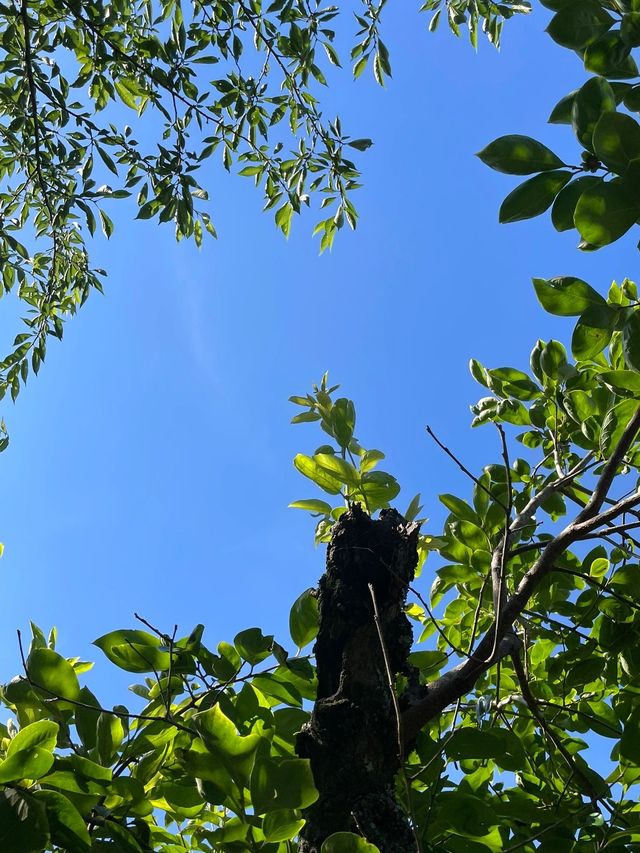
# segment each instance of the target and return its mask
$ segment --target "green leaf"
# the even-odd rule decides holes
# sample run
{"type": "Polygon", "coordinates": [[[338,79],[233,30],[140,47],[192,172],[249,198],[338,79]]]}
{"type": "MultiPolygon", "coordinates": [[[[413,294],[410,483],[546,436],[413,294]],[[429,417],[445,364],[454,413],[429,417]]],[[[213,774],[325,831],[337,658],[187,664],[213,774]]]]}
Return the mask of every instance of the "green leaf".
{"type": "Polygon", "coordinates": [[[223,762],[212,760],[213,756],[201,739],[197,738],[193,741],[192,746],[189,750],[177,748],[175,753],[178,760],[187,773],[194,778],[207,783],[203,791],[209,800],[218,804],[228,803],[234,810],[238,808],[236,803],[240,795],[240,789],[233,779],[223,762]]]}
{"type": "Polygon", "coordinates": [[[575,208],[583,192],[600,184],[603,180],[602,176],[584,175],[573,180],[559,193],[554,202],[551,213],[552,223],[556,230],[560,232],[575,229],[575,208]]]}
{"type": "Polygon", "coordinates": [[[623,42],[629,47],[635,47],[640,46],[640,11],[628,11],[623,17],[620,32],[620,36],[623,42]]]}
{"type": "Polygon", "coordinates": [[[317,514],[327,514],[331,513],[332,509],[331,505],[324,501],[317,499],[307,499],[295,501],[289,504],[289,508],[298,508],[317,514]]]}
{"type": "Polygon", "coordinates": [[[39,790],[34,793],[35,799],[44,804],[52,841],[61,848],[76,853],[91,850],[91,840],[82,815],[66,796],[58,792],[50,790],[39,790]]]}
{"type": "Polygon", "coordinates": [[[339,398],[335,402],[331,410],[330,419],[331,427],[334,435],[339,445],[343,448],[347,448],[353,436],[356,419],[355,407],[351,400],[344,398],[339,398]]]}
{"type": "Polygon", "coordinates": [[[131,831],[123,826],[113,821],[106,821],[94,830],[94,837],[102,839],[108,839],[108,843],[104,846],[97,846],[95,840],[91,849],[104,853],[110,853],[116,849],[119,853],[143,853],[142,848],[131,831]]]}
{"type": "Polygon", "coordinates": [[[255,812],[261,814],[278,809],[289,809],[306,808],[317,800],[318,794],[314,784],[309,761],[305,759],[279,759],[265,758],[256,762],[251,778],[251,797],[255,812]]]}
{"type": "Polygon", "coordinates": [[[560,100],[553,109],[548,119],[548,123],[559,124],[572,124],[572,114],[573,104],[577,90],[574,90],[560,100]]]}
{"type": "Polygon", "coordinates": [[[487,165],[496,170],[504,173],[518,175],[526,175],[544,171],[556,169],[565,165],[553,152],[544,145],[529,137],[520,135],[508,135],[496,139],[476,155],[487,165]]]}
{"type": "Polygon", "coordinates": [[[587,81],[577,92],[574,99],[572,111],[572,123],[575,134],[583,146],[591,152],[593,148],[593,133],[596,125],[602,115],[607,112],[613,112],[616,108],[616,100],[614,92],[609,82],[599,77],[594,77],[587,81]]]}
{"type": "Polygon", "coordinates": [[[596,0],[576,0],[575,2],[568,4],[558,11],[546,29],[549,34],[559,45],[575,50],[580,50],[595,41],[613,25],[614,21],[613,17],[606,12],[596,0]]]}
{"type": "Polygon", "coordinates": [[[96,744],[96,736],[97,724],[100,713],[98,701],[94,695],[87,687],[83,687],[80,691],[78,699],[83,704],[75,707],[75,723],[78,734],[84,746],[88,749],[92,749],[96,744]],[[86,707],[88,704],[92,708],[86,707]]]}
{"type": "MultiPolygon", "coordinates": [[[[330,43],[322,41],[323,48],[324,48],[330,63],[338,67],[341,67],[341,64],[339,60],[339,57],[334,47],[330,43]]],[[[273,11],[273,4],[272,4],[268,11],[273,11]]]]}
{"type": "Polygon", "coordinates": [[[318,612],[317,591],[311,588],[303,592],[296,600],[291,609],[289,617],[289,627],[292,640],[300,650],[317,637],[319,617],[318,612]]]}
{"type": "Polygon", "coordinates": [[[321,415],[314,411],[307,411],[296,415],[291,418],[291,423],[293,424],[309,422],[315,422],[321,419],[321,415]]]}
{"type": "Polygon", "coordinates": [[[358,472],[352,464],[332,453],[316,453],[313,458],[331,476],[338,480],[342,483],[353,487],[358,486],[360,479],[358,472]]]}
{"type": "Polygon", "coordinates": [[[606,304],[593,304],[586,309],[577,322],[572,337],[571,348],[574,358],[579,361],[583,361],[595,358],[609,343],[617,321],[617,312],[606,304]]]}
{"type": "Polygon", "coordinates": [[[205,807],[205,801],[195,784],[190,779],[188,785],[169,781],[162,782],[157,790],[156,800],[164,800],[163,807],[172,814],[180,818],[189,819],[194,818],[202,812],[205,807]]]}
{"type": "Polygon", "coordinates": [[[288,237],[290,233],[293,213],[294,212],[292,204],[290,202],[286,202],[275,214],[275,222],[277,227],[281,229],[284,235],[288,237]]]}
{"type": "Polygon", "coordinates": [[[265,815],[262,828],[267,842],[278,842],[291,840],[296,836],[305,823],[304,819],[301,819],[295,811],[290,809],[283,809],[270,812],[265,815]]]}
{"type": "Polygon", "coordinates": [[[52,752],[55,748],[60,725],[52,721],[48,720],[41,720],[30,724],[20,730],[15,737],[10,740],[6,754],[7,758],[17,752],[27,749],[34,749],[39,748],[52,752]]]}
{"type": "Polygon", "coordinates": [[[584,192],[576,205],[575,216],[575,224],[584,241],[594,247],[600,247],[613,242],[626,233],[640,216],[640,205],[618,178],[612,181],[604,182],[584,192]]]}
{"type": "Polygon", "coordinates": [[[593,144],[596,155],[608,169],[623,175],[632,160],[640,156],[640,125],[632,118],[626,114],[615,112],[606,112],[600,118],[594,130],[593,137],[593,144]]]}
{"type": "Polygon", "coordinates": [[[440,502],[452,513],[458,518],[464,520],[468,521],[474,524],[479,524],[479,519],[477,513],[463,500],[453,495],[444,493],[439,496],[440,502]]]}
{"type": "Polygon", "coordinates": [[[56,698],[73,701],[78,699],[80,690],[78,679],[73,667],[67,660],[51,649],[45,648],[36,648],[29,655],[27,662],[27,669],[28,675],[34,687],[42,689],[47,698],[56,698]]]}
{"type": "Polygon", "coordinates": [[[322,489],[330,494],[339,494],[342,488],[342,482],[330,474],[325,468],[320,465],[316,459],[302,454],[297,454],[294,459],[294,465],[300,473],[312,480],[322,489]]]}
{"type": "Polygon", "coordinates": [[[623,734],[620,743],[620,751],[621,757],[631,762],[637,766],[640,766],[640,709],[635,709],[625,724],[623,734]]]}
{"type": "Polygon", "coordinates": [[[352,140],[346,144],[351,147],[360,151],[365,151],[373,145],[373,141],[371,139],[364,138],[352,140]]]}
{"type": "Polygon", "coordinates": [[[482,550],[487,550],[489,544],[486,535],[481,527],[469,521],[459,520],[451,523],[450,527],[455,538],[461,543],[473,551],[482,550]]]}
{"type": "Polygon", "coordinates": [[[625,94],[623,102],[626,108],[633,112],[640,112],[640,85],[635,85],[630,87],[630,88],[625,94]]]}
{"type": "Polygon", "coordinates": [[[406,510],[403,514],[405,519],[408,521],[412,521],[416,519],[419,514],[422,511],[421,498],[420,492],[413,497],[408,506],[406,510]]]}
{"type": "Polygon", "coordinates": [[[220,656],[215,662],[213,669],[215,676],[225,681],[230,679],[238,672],[242,665],[242,660],[235,647],[231,644],[225,641],[221,641],[217,646],[217,650],[220,656]]]}
{"type": "Polygon", "coordinates": [[[54,759],[52,752],[42,747],[33,747],[24,749],[13,753],[0,762],[0,784],[4,784],[25,779],[38,779],[47,774],[53,764],[54,759]]]}
{"type": "Polygon", "coordinates": [[[624,324],[622,334],[622,342],[624,358],[628,366],[633,370],[640,371],[640,311],[636,307],[627,317],[624,324]]]}
{"type": "Polygon", "coordinates": [[[113,233],[114,229],[113,223],[107,214],[100,208],[99,212],[101,223],[102,230],[104,234],[109,239],[113,233]]]}
{"type": "Polygon", "coordinates": [[[98,646],[112,663],[129,672],[139,673],[168,671],[170,665],[170,656],[168,652],[160,649],[161,643],[159,638],[142,630],[120,629],[108,633],[95,640],[94,645],[98,646]]]}
{"type": "Polygon", "coordinates": [[[95,147],[100,157],[109,170],[110,171],[117,176],[118,172],[117,168],[113,160],[107,152],[101,146],[96,144],[95,147]]]}
{"type": "Polygon", "coordinates": [[[545,374],[550,378],[555,380],[559,380],[563,378],[564,370],[567,364],[567,357],[565,347],[558,341],[551,339],[543,348],[540,355],[540,365],[545,374]]]}
{"type": "Polygon", "coordinates": [[[634,60],[630,55],[630,49],[621,38],[619,31],[612,31],[607,33],[586,48],[584,55],[584,63],[586,70],[591,71],[603,77],[627,79],[638,77],[638,68],[634,60]]]}
{"type": "Polygon", "coordinates": [[[101,712],[98,717],[96,729],[96,743],[99,760],[105,766],[109,766],[113,761],[124,738],[124,729],[121,719],[116,715],[106,712],[101,712]]]}
{"type": "Polygon", "coordinates": [[[322,845],[320,853],[379,853],[379,848],[373,844],[369,843],[362,836],[347,832],[337,832],[326,838],[322,845]]]}
{"type": "Polygon", "coordinates": [[[8,790],[1,790],[0,795],[0,850],[9,853],[40,853],[48,848],[50,841],[49,825],[44,804],[36,800],[25,792],[8,790]]]}
{"type": "Polygon", "coordinates": [[[598,375],[598,380],[605,384],[617,393],[630,394],[636,397],[640,397],[640,373],[635,372],[635,370],[617,370],[613,371],[604,371],[598,375]]]}
{"type": "Polygon", "coordinates": [[[372,449],[364,452],[360,458],[359,469],[363,474],[374,469],[380,460],[381,461],[385,458],[385,454],[381,451],[376,449],[372,449]]]}
{"type": "Polygon", "coordinates": [[[577,316],[581,314],[591,305],[606,305],[606,301],[588,284],[580,279],[569,276],[563,276],[547,280],[534,278],[533,282],[536,295],[541,305],[548,313],[559,316],[577,316]]]}
{"type": "Polygon", "coordinates": [[[446,653],[439,651],[418,651],[413,652],[409,656],[409,664],[416,667],[420,672],[422,677],[424,678],[438,673],[444,664],[446,663],[447,657],[446,653]]]}
{"type": "Polygon", "coordinates": [[[607,413],[603,421],[600,439],[600,452],[604,458],[608,458],[616,447],[623,433],[632,417],[637,410],[640,403],[634,399],[625,399],[613,406],[607,413]]]}
{"type": "Polygon", "coordinates": [[[263,635],[261,629],[256,627],[247,629],[238,633],[234,639],[234,644],[240,656],[250,664],[255,665],[270,656],[274,640],[273,635],[263,635]]]}
{"type": "Polygon", "coordinates": [[[376,509],[385,507],[396,498],[400,491],[400,487],[394,476],[382,471],[372,471],[364,474],[361,479],[360,491],[365,498],[370,511],[372,512],[376,509]]]}
{"type": "Polygon", "coordinates": [[[537,175],[521,184],[505,198],[500,208],[499,219],[500,223],[509,223],[534,217],[544,212],[549,208],[560,191],[572,179],[573,175],[570,171],[552,171],[537,175]]]}
{"type": "Polygon", "coordinates": [[[465,727],[456,731],[446,744],[446,753],[452,760],[479,759],[492,759],[501,769],[515,771],[526,766],[526,756],[519,738],[509,730],[497,728],[478,729],[469,727],[465,727]]]}
{"type": "Polygon", "coordinates": [[[540,396],[541,390],[530,378],[527,374],[514,368],[506,367],[501,367],[486,371],[489,388],[501,397],[513,397],[519,400],[530,401],[540,396]]]}
{"type": "Polygon", "coordinates": [[[443,799],[441,818],[456,832],[465,836],[480,837],[487,835],[493,827],[499,824],[500,820],[494,808],[485,801],[471,794],[457,791],[454,796],[450,796],[443,799]]]}
{"type": "Polygon", "coordinates": [[[193,721],[196,728],[214,759],[221,760],[235,781],[242,786],[247,786],[253,768],[256,751],[264,738],[261,720],[255,724],[253,733],[242,736],[237,732],[235,725],[224,713],[217,703],[211,708],[194,716],[193,721]]]}
{"type": "Polygon", "coordinates": [[[134,95],[123,80],[118,80],[113,84],[118,94],[125,105],[133,109],[137,109],[137,104],[134,95]]]}

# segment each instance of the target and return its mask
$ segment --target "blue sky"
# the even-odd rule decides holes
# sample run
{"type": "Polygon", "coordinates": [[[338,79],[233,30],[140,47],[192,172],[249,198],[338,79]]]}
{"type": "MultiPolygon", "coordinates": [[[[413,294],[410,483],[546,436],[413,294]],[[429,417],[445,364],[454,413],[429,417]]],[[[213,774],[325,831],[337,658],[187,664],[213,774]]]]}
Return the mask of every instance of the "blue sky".
{"type": "MultiPolygon", "coordinates": [[[[323,571],[323,550],[313,548],[313,522],[306,514],[286,508],[291,499],[321,496],[292,468],[295,452],[311,452],[322,441],[315,425],[290,426],[289,394],[304,393],[326,370],[357,405],[359,440],[388,453],[385,467],[402,483],[400,510],[421,490],[433,533],[444,516],[436,496],[443,491],[467,495],[470,486],[423,432],[426,422],[476,470],[500,456],[493,431],[470,429],[469,404],[484,394],[467,373],[471,355],[487,364],[525,367],[536,337],[567,339],[571,326],[536,307],[530,276],[579,275],[603,291],[613,278],[634,277],[638,258],[633,234],[597,254],[579,254],[575,233],[556,235],[548,218],[499,227],[496,210],[515,180],[488,170],[472,155],[493,138],[508,132],[530,133],[573,162],[579,153],[568,128],[544,125],[555,102],[585,79],[579,60],[544,36],[545,10],[507,23],[501,53],[482,43],[478,53],[443,30],[429,36],[426,18],[389,3],[385,29],[395,75],[386,90],[341,74],[325,97],[326,113],[341,113],[344,128],[355,137],[371,136],[376,145],[360,158],[366,186],[359,194],[360,226],[355,234],[342,232],[331,254],[319,255],[310,217],[297,221],[288,242],[276,231],[250,181],[227,175],[210,161],[206,178],[220,239],[207,241],[200,252],[191,244],[174,245],[171,227],[128,221],[114,202],[115,236],[95,243],[94,259],[110,271],[104,298],[96,295],[67,326],[63,343],[51,342],[43,371],[4,412],[13,441],[1,459],[4,496],[0,537],[7,547],[0,565],[4,616],[0,630],[0,681],[20,671],[15,628],[27,630],[30,617],[46,629],[58,626],[61,652],[99,661],[90,682],[106,702],[127,701],[119,680],[90,642],[109,629],[133,626],[134,610],[167,631],[177,622],[184,633],[203,621],[209,646],[257,624],[286,644],[289,606],[323,571]]],[[[6,340],[15,333],[8,305],[0,323],[6,340]]],[[[434,565],[427,567],[420,588],[428,591],[434,565]]]]}

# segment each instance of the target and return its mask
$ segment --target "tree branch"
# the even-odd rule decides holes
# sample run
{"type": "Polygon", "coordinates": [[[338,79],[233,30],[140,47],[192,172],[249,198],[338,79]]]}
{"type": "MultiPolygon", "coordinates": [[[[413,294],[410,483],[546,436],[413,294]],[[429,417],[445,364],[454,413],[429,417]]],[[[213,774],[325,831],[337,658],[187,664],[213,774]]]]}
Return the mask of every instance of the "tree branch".
{"type": "Polygon", "coordinates": [[[580,524],[598,514],[606,498],[618,468],[640,429],[640,405],[626,428],[621,438],[606,464],[604,469],[599,478],[591,497],[582,511],[575,520],[576,524],[580,524]]]}
{"type": "MultiPolygon", "coordinates": [[[[531,567],[524,575],[516,591],[508,599],[497,623],[495,616],[493,623],[481,640],[474,654],[467,660],[428,685],[426,696],[405,710],[403,716],[405,738],[410,742],[426,723],[471,690],[481,675],[506,655],[518,652],[520,641],[513,631],[513,624],[527,606],[530,599],[545,576],[553,570],[558,559],[572,544],[598,527],[611,521],[640,503],[640,491],[618,501],[604,511],[600,510],[607,497],[618,467],[635,438],[640,426],[640,407],[632,418],[601,474],[587,506],[559,534],[549,541],[531,567]]],[[[561,479],[575,474],[575,468],[561,479]]]]}
{"type": "Polygon", "coordinates": [[[551,727],[544,717],[532,692],[521,660],[517,653],[512,656],[512,661],[522,696],[534,719],[553,745],[563,757],[573,776],[579,779],[584,790],[591,801],[595,804],[600,800],[590,781],[585,775],[577,764],[560,739],[556,736],[551,727]]]}

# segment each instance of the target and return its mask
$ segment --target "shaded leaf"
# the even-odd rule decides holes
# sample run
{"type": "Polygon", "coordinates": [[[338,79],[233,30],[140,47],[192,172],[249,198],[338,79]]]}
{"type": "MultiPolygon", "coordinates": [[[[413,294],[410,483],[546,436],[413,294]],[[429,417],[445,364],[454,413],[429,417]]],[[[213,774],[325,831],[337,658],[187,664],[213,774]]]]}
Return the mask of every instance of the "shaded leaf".
{"type": "Polygon", "coordinates": [[[504,199],[499,212],[499,221],[504,224],[534,217],[544,212],[549,208],[560,191],[573,177],[572,173],[567,171],[551,171],[537,175],[521,184],[504,199]]]}
{"type": "Polygon", "coordinates": [[[526,175],[562,167],[563,163],[553,152],[544,145],[529,137],[515,134],[501,137],[492,142],[476,155],[487,165],[496,170],[504,173],[518,175],[526,175]]]}
{"type": "Polygon", "coordinates": [[[575,213],[575,224],[583,239],[592,246],[597,247],[604,246],[618,239],[630,229],[640,215],[640,205],[619,179],[604,182],[584,192],[577,203],[575,213]]]}

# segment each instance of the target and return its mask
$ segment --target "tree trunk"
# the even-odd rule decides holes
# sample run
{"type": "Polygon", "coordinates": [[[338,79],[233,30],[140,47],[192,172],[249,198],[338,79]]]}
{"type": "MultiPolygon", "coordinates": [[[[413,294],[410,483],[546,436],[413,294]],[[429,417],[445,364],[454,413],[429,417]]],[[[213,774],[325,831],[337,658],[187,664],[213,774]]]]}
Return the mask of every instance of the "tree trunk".
{"type": "Polygon", "coordinates": [[[412,645],[412,628],[403,610],[408,586],[412,580],[417,562],[418,524],[406,522],[395,510],[382,511],[380,520],[374,520],[355,504],[337,522],[327,554],[326,571],[319,583],[320,626],[315,648],[318,678],[318,693],[311,719],[297,737],[297,753],[309,758],[320,797],[306,812],[299,853],[319,853],[323,841],[334,832],[349,831],[363,836],[385,853],[415,853],[415,843],[405,810],[396,802],[395,785],[402,749],[399,743],[398,723],[384,657],[394,677],[401,672],[413,680],[406,660],[412,645]],[[384,652],[374,616],[373,600],[369,584],[373,587],[384,646],[384,652]]]}

